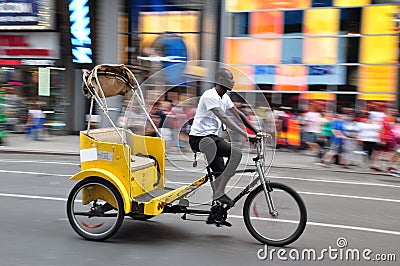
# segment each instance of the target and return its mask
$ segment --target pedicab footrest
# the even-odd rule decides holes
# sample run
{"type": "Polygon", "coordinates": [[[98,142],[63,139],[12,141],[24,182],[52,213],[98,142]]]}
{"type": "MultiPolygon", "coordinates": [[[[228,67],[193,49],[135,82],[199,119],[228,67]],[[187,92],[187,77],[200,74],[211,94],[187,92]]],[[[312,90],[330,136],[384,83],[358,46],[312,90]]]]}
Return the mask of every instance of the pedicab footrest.
{"type": "Polygon", "coordinates": [[[132,213],[140,213],[148,215],[157,215],[163,212],[165,206],[171,203],[176,200],[180,199],[198,187],[203,184],[208,180],[207,176],[204,176],[190,184],[186,185],[173,189],[168,189],[170,188],[152,190],[144,194],[142,194],[134,198],[132,202],[132,213]]]}
{"type": "Polygon", "coordinates": [[[153,199],[169,192],[175,189],[171,188],[165,188],[163,189],[156,189],[140,195],[135,197],[133,201],[132,202],[132,212],[135,213],[143,214],[144,212],[144,205],[149,202],[153,199]]]}
{"type": "Polygon", "coordinates": [[[140,202],[147,202],[153,199],[154,198],[158,197],[175,189],[171,188],[165,188],[163,189],[156,189],[140,195],[136,197],[135,196],[135,201],[140,202]]]}

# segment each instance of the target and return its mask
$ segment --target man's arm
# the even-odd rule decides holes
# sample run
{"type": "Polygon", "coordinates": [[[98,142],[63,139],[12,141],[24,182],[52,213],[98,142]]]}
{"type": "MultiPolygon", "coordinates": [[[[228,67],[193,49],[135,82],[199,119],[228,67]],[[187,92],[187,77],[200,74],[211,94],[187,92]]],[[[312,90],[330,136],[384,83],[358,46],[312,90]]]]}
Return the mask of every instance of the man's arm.
{"type": "Polygon", "coordinates": [[[245,131],[235,123],[232,119],[227,116],[223,110],[219,107],[215,107],[215,108],[210,109],[221,121],[224,124],[229,128],[237,132],[246,137],[248,137],[248,135],[246,131],[245,131]]]}
{"type": "Polygon", "coordinates": [[[250,129],[255,135],[258,131],[254,126],[246,117],[242,112],[235,107],[234,107],[229,110],[236,116],[236,117],[242,121],[245,126],[246,127],[250,129]]]}

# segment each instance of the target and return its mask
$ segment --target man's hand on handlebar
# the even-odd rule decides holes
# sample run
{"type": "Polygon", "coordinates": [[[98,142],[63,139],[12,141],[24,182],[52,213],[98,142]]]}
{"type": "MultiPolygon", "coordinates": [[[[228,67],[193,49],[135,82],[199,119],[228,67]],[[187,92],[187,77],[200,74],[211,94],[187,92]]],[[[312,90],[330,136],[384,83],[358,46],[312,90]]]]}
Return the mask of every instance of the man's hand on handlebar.
{"type": "Polygon", "coordinates": [[[247,134],[247,137],[250,142],[254,144],[255,143],[256,143],[258,138],[257,135],[251,134],[247,134]]]}

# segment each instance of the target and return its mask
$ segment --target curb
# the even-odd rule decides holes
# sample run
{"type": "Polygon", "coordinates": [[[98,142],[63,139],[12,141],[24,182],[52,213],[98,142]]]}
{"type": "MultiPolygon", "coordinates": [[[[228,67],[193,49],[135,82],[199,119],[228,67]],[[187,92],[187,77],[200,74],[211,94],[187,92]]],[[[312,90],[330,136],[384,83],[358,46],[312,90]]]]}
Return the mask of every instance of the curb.
{"type": "MultiPolygon", "coordinates": [[[[315,167],[311,167],[303,166],[305,167],[291,165],[273,164],[270,168],[284,169],[282,168],[291,169],[307,170],[318,171],[325,171],[329,170],[331,172],[337,172],[357,174],[366,174],[382,176],[386,176],[388,174],[384,172],[374,172],[360,171],[349,169],[322,168],[315,167]]],[[[0,153],[28,154],[48,155],[71,156],[80,156],[80,153],[71,151],[71,152],[64,151],[56,152],[58,151],[35,150],[24,150],[1,147],[0,149],[0,153]]],[[[173,161],[182,161],[191,162],[191,160],[180,158],[172,158],[168,158],[173,161]]]]}

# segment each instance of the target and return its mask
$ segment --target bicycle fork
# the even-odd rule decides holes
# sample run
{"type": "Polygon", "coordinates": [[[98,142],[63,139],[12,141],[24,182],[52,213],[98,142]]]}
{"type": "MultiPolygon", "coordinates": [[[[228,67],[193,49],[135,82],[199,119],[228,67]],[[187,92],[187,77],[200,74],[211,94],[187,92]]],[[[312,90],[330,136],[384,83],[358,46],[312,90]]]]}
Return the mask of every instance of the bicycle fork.
{"type": "Polygon", "coordinates": [[[266,180],[264,173],[259,162],[257,162],[256,165],[260,180],[263,187],[264,194],[266,199],[269,211],[269,213],[273,218],[277,218],[279,214],[275,209],[270,192],[272,192],[272,190],[267,181],[266,180]]]}

